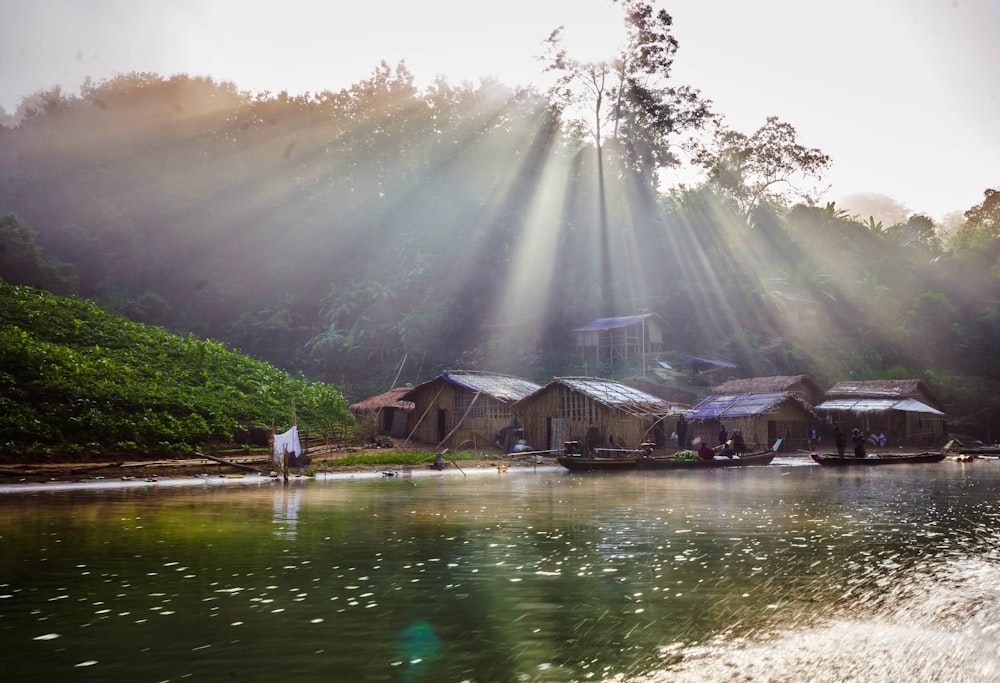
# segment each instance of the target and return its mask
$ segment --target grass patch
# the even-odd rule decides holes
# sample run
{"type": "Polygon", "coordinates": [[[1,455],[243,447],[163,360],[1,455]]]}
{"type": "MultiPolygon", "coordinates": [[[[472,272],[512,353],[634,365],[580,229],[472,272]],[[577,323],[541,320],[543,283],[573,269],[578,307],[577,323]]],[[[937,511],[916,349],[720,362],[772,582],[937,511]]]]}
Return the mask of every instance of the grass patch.
{"type": "MultiPolygon", "coordinates": [[[[389,451],[383,454],[348,455],[343,457],[332,459],[325,459],[321,461],[323,466],[332,468],[359,465],[369,466],[374,465],[428,465],[435,461],[435,453],[402,453],[389,451]]],[[[454,459],[462,461],[473,460],[473,455],[465,453],[458,453],[446,455],[446,460],[454,459]]]]}

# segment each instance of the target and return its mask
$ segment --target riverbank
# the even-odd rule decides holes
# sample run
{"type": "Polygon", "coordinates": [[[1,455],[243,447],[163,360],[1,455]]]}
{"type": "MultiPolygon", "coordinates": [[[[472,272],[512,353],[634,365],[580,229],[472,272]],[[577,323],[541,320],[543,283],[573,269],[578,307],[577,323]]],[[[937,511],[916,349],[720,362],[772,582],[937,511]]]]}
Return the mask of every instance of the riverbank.
{"type": "MultiPolygon", "coordinates": [[[[60,483],[64,484],[108,481],[155,482],[182,479],[230,479],[277,476],[267,454],[231,456],[199,454],[191,457],[155,460],[119,460],[64,461],[55,456],[50,462],[0,463],[0,486],[16,484],[60,483]]],[[[392,449],[358,448],[338,453],[330,453],[314,457],[309,467],[290,469],[290,477],[319,477],[330,475],[372,474],[382,476],[394,476],[413,471],[435,471],[428,467],[434,457],[428,453],[427,464],[398,464],[389,462],[392,449]],[[359,462],[349,456],[375,456],[384,461],[368,464],[359,462]]],[[[486,468],[503,470],[536,464],[533,456],[505,456],[500,453],[481,452],[471,459],[452,459],[448,461],[448,469],[469,470],[486,468]]]]}

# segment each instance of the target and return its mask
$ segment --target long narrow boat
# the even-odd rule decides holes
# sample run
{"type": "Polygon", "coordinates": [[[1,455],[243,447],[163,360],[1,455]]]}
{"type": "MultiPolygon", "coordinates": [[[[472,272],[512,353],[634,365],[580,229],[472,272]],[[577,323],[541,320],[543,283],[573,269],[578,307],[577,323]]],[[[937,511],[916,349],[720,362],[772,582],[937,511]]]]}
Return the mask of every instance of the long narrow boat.
{"type": "Polygon", "coordinates": [[[769,465],[776,455],[774,450],[747,454],[737,458],[715,459],[710,460],[702,459],[680,461],[667,458],[662,458],[643,456],[636,458],[636,465],[639,469],[648,470],[678,470],[724,468],[769,465]]]}
{"type": "Polygon", "coordinates": [[[568,470],[575,472],[586,472],[636,470],[636,461],[637,451],[622,449],[598,449],[597,455],[567,453],[556,457],[557,461],[568,470]]]}
{"type": "Polygon", "coordinates": [[[829,453],[811,453],[811,458],[821,466],[838,466],[842,467],[857,466],[876,466],[902,464],[933,463],[942,461],[947,455],[942,452],[927,452],[916,454],[896,454],[872,455],[862,458],[847,455],[843,456],[829,453]]]}

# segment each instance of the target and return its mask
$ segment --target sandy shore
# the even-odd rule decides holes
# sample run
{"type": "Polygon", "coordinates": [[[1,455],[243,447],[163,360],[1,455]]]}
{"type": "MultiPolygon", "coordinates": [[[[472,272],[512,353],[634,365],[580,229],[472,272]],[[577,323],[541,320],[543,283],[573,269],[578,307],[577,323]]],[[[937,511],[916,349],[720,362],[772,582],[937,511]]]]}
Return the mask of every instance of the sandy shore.
{"type": "MultiPolygon", "coordinates": [[[[0,490],[9,490],[11,486],[30,484],[97,484],[114,481],[142,484],[188,480],[189,484],[207,480],[232,479],[265,479],[277,476],[266,455],[248,455],[222,458],[225,462],[205,457],[193,457],[185,459],[75,462],[56,462],[12,464],[0,464],[0,490]]],[[[351,464],[337,465],[337,457],[322,456],[313,459],[312,468],[290,471],[291,478],[308,477],[320,478],[374,476],[401,476],[423,471],[436,472],[427,466],[386,464],[365,465],[351,464]]],[[[536,465],[534,458],[515,458],[483,453],[474,459],[449,462],[448,470],[478,470],[501,471],[511,468],[536,465]]],[[[387,455],[386,449],[352,450],[351,455],[387,455]]],[[[545,464],[556,465],[554,458],[545,458],[545,464]]]]}

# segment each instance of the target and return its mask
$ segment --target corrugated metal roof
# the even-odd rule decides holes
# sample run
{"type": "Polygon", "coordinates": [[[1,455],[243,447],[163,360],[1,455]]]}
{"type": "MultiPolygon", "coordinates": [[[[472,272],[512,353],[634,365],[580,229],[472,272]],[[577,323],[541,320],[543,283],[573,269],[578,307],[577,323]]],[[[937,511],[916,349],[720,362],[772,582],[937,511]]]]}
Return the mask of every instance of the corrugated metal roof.
{"type": "Polygon", "coordinates": [[[943,415],[943,413],[915,399],[909,398],[901,400],[891,399],[863,398],[856,399],[848,398],[840,398],[826,401],[814,408],[819,411],[881,412],[892,410],[943,415]]]}
{"type": "Polygon", "coordinates": [[[525,379],[497,374],[462,371],[447,371],[439,377],[444,380],[471,390],[485,394],[504,402],[513,402],[521,399],[540,389],[540,385],[525,379]]]}
{"type": "Polygon", "coordinates": [[[657,315],[649,312],[648,314],[618,317],[601,318],[593,321],[582,327],[573,329],[576,332],[606,330],[630,326],[639,323],[644,319],[648,319],[657,315]]]}
{"type": "Polygon", "coordinates": [[[691,420],[701,420],[751,417],[762,414],[787,397],[800,403],[801,401],[787,392],[775,393],[751,393],[735,395],[710,396],[697,405],[690,416],[691,420]]]}
{"type": "Polygon", "coordinates": [[[915,399],[908,398],[898,402],[892,409],[908,412],[928,413],[940,415],[944,416],[944,413],[915,399]]]}
{"type": "Polygon", "coordinates": [[[892,396],[901,397],[918,392],[921,386],[921,381],[914,379],[906,379],[902,380],[845,381],[838,382],[826,392],[828,395],[843,396],[851,395],[869,397],[892,396]]]}
{"type": "Polygon", "coordinates": [[[886,411],[891,409],[898,401],[897,399],[855,398],[838,398],[825,401],[816,407],[816,410],[848,411],[861,412],[886,411]]]}

